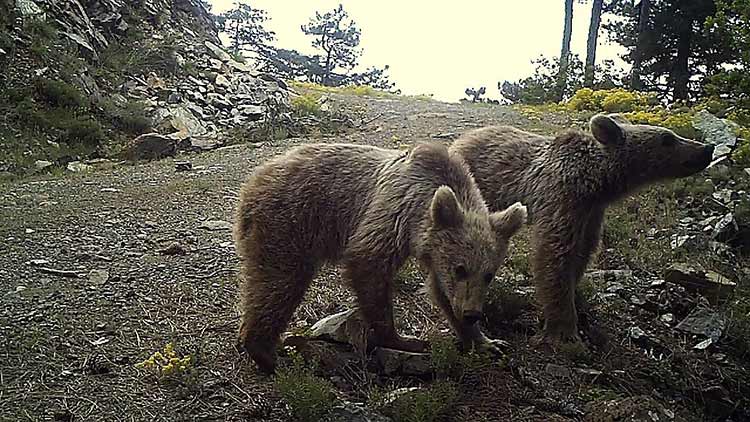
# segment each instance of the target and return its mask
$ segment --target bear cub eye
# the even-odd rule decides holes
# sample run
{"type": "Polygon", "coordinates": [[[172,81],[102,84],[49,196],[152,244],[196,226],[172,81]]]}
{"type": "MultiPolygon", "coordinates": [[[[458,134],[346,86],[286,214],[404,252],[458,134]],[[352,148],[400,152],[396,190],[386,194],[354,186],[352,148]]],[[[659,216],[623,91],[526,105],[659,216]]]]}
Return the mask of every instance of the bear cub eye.
{"type": "Polygon", "coordinates": [[[677,139],[675,135],[671,134],[667,134],[662,137],[662,145],[666,147],[668,147],[675,146],[677,143],[677,139]]]}
{"type": "Polygon", "coordinates": [[[487,273],[486,275],[485,273],[484,280],[487,285],[488,284],[494,279],[494,273],[487,273]]]}
{"type": "Polygon", "coordinates": [[[455,268],[454,272],[457,279],[464,279],[468,277],[468,273],[465,267],[461,265],[460,265],[455,268]]]}

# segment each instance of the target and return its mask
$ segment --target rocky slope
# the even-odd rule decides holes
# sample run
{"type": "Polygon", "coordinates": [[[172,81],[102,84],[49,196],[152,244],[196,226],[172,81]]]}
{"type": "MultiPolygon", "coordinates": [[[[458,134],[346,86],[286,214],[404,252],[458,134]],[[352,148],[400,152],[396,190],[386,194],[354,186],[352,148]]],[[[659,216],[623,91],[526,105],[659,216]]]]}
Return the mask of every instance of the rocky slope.
{"type": "Polygon", "coordinates": [[[3,109],[7,117],[0,124],[0,135],[10,147],[0,154],[0,171],[18,173],[37,161],[36,166],[63,165],[75,160],[114,155],[132,138],[142,133],[155,132],[169,136],[161,142],[173,142],[183,148],[206,149],[221,145],[234,128],[241,128],[247,133],[288,118],[288,89],[285,83],[273,76],[255,71],[252,66],[236,60],[221,48],[213,19],[199,0],[146,0],[131,2],[119,0],[86,1],[20,0],[1,0],[0,11],[8,11],[0,21],[0,94],[5,99],[3,109]],[[71,130],[82,125],[69,122],[72,117],[88,124],[88,130],[71,130]],[[95,133],[100,126],[103,134],[95,133]]]}

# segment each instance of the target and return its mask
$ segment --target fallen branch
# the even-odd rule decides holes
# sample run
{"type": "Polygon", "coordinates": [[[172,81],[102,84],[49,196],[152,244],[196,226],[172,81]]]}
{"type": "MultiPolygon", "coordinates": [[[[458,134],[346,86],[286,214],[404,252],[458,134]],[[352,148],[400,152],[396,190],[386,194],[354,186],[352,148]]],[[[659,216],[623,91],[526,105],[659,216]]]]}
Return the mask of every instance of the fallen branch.
{"type": "Polygon", "coordinates": [[[60,270],[47,267],[39,267],[38,270],[44,273],[63,277],[72,278],[81,278],[81,273],[76,271],[64,270],[60,270]]]}
{"type": "Polygon", "coordinates": [[[360,128],[361,128],[371,123],[380,118],[385,114],[381,113],[368,120],[363,121],[358,125],[355,127],[360,128]]]}

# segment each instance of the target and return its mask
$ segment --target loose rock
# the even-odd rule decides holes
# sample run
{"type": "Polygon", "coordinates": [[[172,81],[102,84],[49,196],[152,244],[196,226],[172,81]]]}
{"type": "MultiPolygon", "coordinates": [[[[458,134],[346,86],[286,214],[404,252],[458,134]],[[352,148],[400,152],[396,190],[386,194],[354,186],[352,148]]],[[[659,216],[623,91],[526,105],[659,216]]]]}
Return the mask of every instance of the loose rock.
{"type": "Polygon", "coordinates": [[[712,304],[727,299],[735,289],[736,283],[717,273],[712,271],[708,271],[697,265],[678,263],[670,266],[665,272],[664,278],[668,282],[680,285],[691,291],[697,292],[705,296],[712,304]]]}
{"type": "Polygon", "coordinates": [[[683,320],[676,326],[677,330],[697,335],[705,336],[711,339],[715,342],[719,340],[726,326],[726,321],[718,312],[706,307],[697,307],[683,320]]]}

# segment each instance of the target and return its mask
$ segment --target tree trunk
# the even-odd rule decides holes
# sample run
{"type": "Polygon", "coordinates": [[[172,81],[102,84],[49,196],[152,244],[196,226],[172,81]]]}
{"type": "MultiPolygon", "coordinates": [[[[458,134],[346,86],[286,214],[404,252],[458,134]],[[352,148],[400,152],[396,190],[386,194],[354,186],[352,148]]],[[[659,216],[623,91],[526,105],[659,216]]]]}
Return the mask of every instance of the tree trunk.
{"type": "Polygon", "coordinates": [[[643,85],[640,76],[642,61],[642,46],[645,42],[645,38],[648,27],[648,23],[650,15],[651,5],[651,0],[641,0],[639,10],[640,8],[637,29],[637,39],[633,54],[633,61],[630,84],[631,89],[636,90],[643,90],[643,85]]]}
{"type": "Polygon", "coordinates": [[[604,0],[593,0],[589,29],[587,41],[587,51],[584,78],[584,86],[590,88],[593,86],[598,35],[601,20],[602,9],[604,0]]]}
{"type": "Polygon", "coordinates": [[[325,64],[324,73],[322,81],[322,85],[327,86],[329,85],[329,82],[331,70],[331,65],[332,51],[327,51],[326,59],[325,64]]]}
{"type": "Polygon", "coordinates": [[[692,32],[693,21],[691,17],[685,16],[685,20],[682,24],[678,40],[677,53],[675,64],[672,73],[672,79],[674,84],[673,91],[673,96],[675,100],[687,100],[689,95],[688,86],[690,77],[689,64],[689,58],[691,51],[692,32]]]}
{"type": "Polygon", "coordinates": [[[562,44],[560,58],[559,72],[557,78],[557,88],[556,97],[557,101],[561,101],[563,98],[566,85],[568,68],[570,55],[570,48],[572,32],[573,8],[573,0],[565,0],[565,15],[562,44]]]}
{"type": "Polygon", "coordinates": [[[236,22],[233,46],[233,52],[236,56],[238,54],[240,43],[239,37],[240,27],[240,23],[238,18],[236,22]]]}

